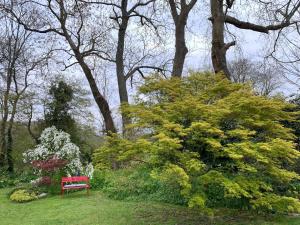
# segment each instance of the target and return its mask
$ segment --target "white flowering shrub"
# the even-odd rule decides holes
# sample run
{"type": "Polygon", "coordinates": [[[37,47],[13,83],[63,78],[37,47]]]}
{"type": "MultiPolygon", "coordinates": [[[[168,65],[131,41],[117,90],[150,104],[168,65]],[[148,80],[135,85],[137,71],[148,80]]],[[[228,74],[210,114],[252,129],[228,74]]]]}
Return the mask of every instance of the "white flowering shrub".
{"type": "Polygon", "coordinates": [[[65,132],[57,130],[55,126],[51,126],[53,127],[46,128],[42,133],[39,139],[40,143],[33,149],[28,150],[27,152],[23,153],[24,163],[30,163],[37,160],[47,160],[50,158],[56,158],[64,160],[68,162],[63,169],[67,173],[71,175],[77,174],[78,172],[82,173],[83,169],[80,159],[80,154],[79,147],[72,143],[70,139],[70,135],[65,132]]]}

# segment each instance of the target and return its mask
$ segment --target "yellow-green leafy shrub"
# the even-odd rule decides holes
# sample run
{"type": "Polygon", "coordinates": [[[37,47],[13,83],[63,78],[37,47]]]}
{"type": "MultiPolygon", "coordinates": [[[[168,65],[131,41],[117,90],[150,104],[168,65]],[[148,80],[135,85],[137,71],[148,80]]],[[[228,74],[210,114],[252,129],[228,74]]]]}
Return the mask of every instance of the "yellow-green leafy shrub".
{"type": "Polygon", "coordinates": [[[187,201],[189,206],[201,208],[214,207],[221,207],[250,208],[260,210],[282,212],[298,212],[300,208],[299,200],[289,195],[290,183],[299,181],[299,175],[291,169],[300,155],[295,148],[293,141],[295,137],[292,130],[282,125],[282,121],[294,121],[296,113],[289,109],[295,107],[281,99],[264,97],[256,95],[248,85],[232,83],[221,75],[214,75],[207,73],[195,73],[188,77],[180,79],[164,79],[157,77],[149,78],[141,88],[136,104],[121,108],[133,122],[127,128],[128,139],[115,135],[107,137],[106,144],[94,153],[94,162],[97,168],[108,168],[117,163],[120,167],[134,166],[138,164],[146,164],[154,168],[150,174],[154,178],[174,186],[180,186],[180,193],[187,201]]]}
{"type": "Polygon", "coordinates": [[[24,189],[20,189],[15,191],[10,195],[10,200],[13,201],[21,203],[26,202],[32,201],[37,199],[39,197],[34,193],[36,192],[26,190],[24,189]]]}

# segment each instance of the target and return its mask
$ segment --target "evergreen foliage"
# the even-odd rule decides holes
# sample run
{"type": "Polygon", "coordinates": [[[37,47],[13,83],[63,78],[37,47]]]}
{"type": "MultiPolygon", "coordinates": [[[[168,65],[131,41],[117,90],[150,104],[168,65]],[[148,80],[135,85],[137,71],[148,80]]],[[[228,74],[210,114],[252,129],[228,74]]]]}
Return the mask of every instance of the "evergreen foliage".
{"type": "Polygon", "coordinates": [[[143,163],[152,168],[151,176],[166,183],[180,186],[180,193],[187,201],[190,207],[202,208],[224,207],[245,208],[282,213],[293,212],[300,212],[300,204],[298,200],[289,195],[290,182],[299,181],[299,175],[290,169],[299,157],[300,153],[296,149],[293,141],[295,137],[291,129],[284,126],[281,121],[294,121],[296,113],[292,111],[293,105],[285,102],[281,99],[256,96],[249,85],[231,83],[222,74],[214,75],[207,73],[195,73],[188,77],[180,79],[162,79],[158,77],[149,78],[140,89],[136,104],[129,106],[123,106],[123,110],[132,120],[132,124],[127,127],[127,134],[132,134],[130,138],[124,138],[115,134],[108,137],[105,145],[96,151],[94,155],[94,162],[97,168],[111,168],[113,162],[118,161],[121,167],[132,166],[143,163]]]}
{"type": "Polygon", "coordinates": [[[74,92],[73,88],[64,81],[62,80],[61,80],[56,83],[52,84],[50,88],[49,93],[52,98],[52,101],[47,104],[47,112],[45,116],[45,122],[47,127],[55,126],[56,127],[60,130],[67,132],[73,131],[75,128],[75,122],[71,115],[70,114],[71,106],[70,104],[74,97],[74,92]]]}

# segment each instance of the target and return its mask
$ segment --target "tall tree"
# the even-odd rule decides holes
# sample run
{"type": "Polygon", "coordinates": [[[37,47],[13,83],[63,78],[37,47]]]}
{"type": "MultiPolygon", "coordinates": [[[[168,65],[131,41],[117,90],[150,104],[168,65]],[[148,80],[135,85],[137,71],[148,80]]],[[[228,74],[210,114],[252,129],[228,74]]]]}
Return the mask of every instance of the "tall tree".
{"type": "Polygon", "coordinates": [[[7,163],[8,171],[12,173],[14,170],[14,166],[12,156],[13,136],[12,132],[16,116],[20,109],[18,104],[26,97],[27,93],[26,92],[31,83],[30,77],[36,74],[36,69],[44,64],[49,55],[47,54],[32,54],[35,50],[32,45],[31,39],[32,33],[24,30],[20,24],[16,23],[9,17],[3,16],[1,19],[3,26],[1,27],[2,31],[0,35],[1,37],[0,46],[0,68],[2,69],[0,73],[1,77],[0,79],[5,83],[3,88],[4,90],[1,94],[1,110],[0,145],[0,166],[4,167],[7,163]]]}
{"type": "Polygon", "coordinates": [[[76,61],[67,67],[77,64],[79,65],[88,82],[95,101],[103,117],[106,131],[109,132],[115,133],[116,129],[108,102],[99,89],[91,66],[89,63],[88,58],[97,55],[98,57],[107,59],[107,56],[105,52],[101,50],[101,46],[99,46],[99,39],[103,38],[103,32],[94,28],[99,24],[93,23],[94,27],[88,27],[88,24],[94,22],[95,18],[88,17],[91,15],[91,9],[88,4],[78,0],[66,1],[62,0],[56,1],[51,0],[35,1],[28,1],[22,2],[13,9],[8,8],[5,2],[1,4],[1,8],[11,16],[28,31],[44,34],[54,34],[55,38],[62,37],[66,46],[58,48],[73,58],[76,61]]]}
{"type": "Polygon", "coordinates": [[[295,1],[291,0],[287,1],[277,1],[276,4],[272,1],[254,1],[247,4],[252,4],[259,8],[265,8],[269,17],[269,21],[270,25],[263,25],[263,20],[256,23],[241,20],[232,15],[233,14],[231,10],[236,0],[210,0],[211,13],[211,17],[209,19],[212,23],[212,41],[211,54],[212,62],[214,69],[216,73],[221,71],[225,74],[228,79],[230,79],[231,75],[228,69],[227,64],[227,60],[226,55],[227,51],[230,47],[235,45],[235,41],[225,43],[225,24],[229,24],[234,26],[239,29],[244,29],[267,34],[271,31],[280,31],[285,28],[293,25],[297,24],[297,21],[293,20],[296,13],[300,7],[300,1],[295,1]]]}

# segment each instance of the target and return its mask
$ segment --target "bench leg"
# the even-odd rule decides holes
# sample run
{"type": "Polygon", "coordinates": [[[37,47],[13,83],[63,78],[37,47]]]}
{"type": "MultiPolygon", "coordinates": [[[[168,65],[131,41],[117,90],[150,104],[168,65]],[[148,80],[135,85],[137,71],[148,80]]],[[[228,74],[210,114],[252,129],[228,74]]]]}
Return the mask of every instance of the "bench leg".
{"type": "Polygon", "coordinates": [[[91,194],[89,192],[89,188],[87,188],[87,195],[91,194]]]}

